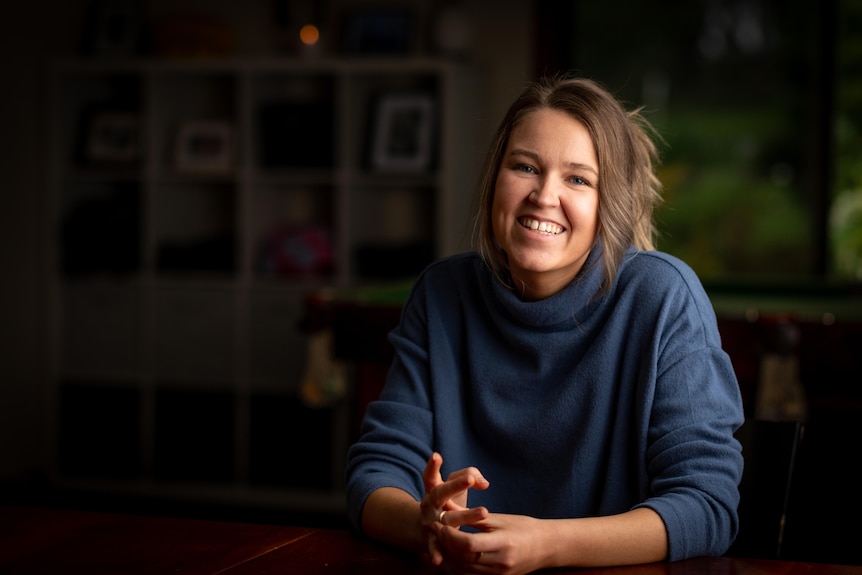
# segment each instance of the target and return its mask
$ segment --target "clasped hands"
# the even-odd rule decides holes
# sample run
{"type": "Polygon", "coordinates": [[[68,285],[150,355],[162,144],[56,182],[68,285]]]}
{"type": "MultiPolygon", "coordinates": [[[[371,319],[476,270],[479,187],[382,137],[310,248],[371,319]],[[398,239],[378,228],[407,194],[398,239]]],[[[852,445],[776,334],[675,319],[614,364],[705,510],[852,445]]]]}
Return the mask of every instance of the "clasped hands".
{"type": "Polygon", "coordinates": [[[425,494],[420,504],[422,523],[427,542],[428,556],[432,564],[445,566],[457,574],[486,573],[513,575],[530,572],[541,567],[541,556],[536,554],[539,550],[531,539],[535,535],[538,520],[530,517],[492,513],[485,507],[468,507],[467,501],[469,489],[485,490],[491,486],[478,469],[471,467],[451,472],[444,482],[441,474],[442,456],[435,452],[429,459],[423,474],[425,494]],[[471,526],[472,531],[461,531],[461,526],[471,526]]]}

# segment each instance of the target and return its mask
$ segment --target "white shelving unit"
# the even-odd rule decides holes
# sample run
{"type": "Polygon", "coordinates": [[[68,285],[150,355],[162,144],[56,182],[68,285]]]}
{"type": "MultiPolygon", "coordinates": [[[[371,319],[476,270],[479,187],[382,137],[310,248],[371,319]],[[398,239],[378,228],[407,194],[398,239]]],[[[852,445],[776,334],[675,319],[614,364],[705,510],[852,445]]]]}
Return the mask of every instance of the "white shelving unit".
{"type": "Polygon", "coordinates": [[[351,288],[411,277],[430,259],[467,248],[469,211],[481,154],[476,150],[475,71],[463,64],[429,59],[280,60],[59,62],[52,71],[54,101],[50,174],[53,267],[56,271],[52,314],[55,463],[54,476],[59,484],[147,495],[187,497],[330,510],[342,508],[343,458],[350,434],[345,400],[324,408],[308,407],[297,399],[306,360],[307,334],[301,329],[307,296],[314,291],[351,288]],[[375,103],[384,95],[418,94],[434,103],[433,136],[428,142],[407,140],[407,148],[429,142],[433,158],[425,169],[391,173],[369,165],[367,151],[379,134],[375,103]]]}

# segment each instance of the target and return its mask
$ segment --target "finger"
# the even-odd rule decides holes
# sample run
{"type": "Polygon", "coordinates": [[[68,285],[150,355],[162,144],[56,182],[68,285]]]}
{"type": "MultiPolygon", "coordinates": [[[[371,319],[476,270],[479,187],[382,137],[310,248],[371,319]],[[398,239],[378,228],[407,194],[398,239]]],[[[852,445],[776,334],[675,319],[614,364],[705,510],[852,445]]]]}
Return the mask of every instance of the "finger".
{"type": "Polygon", "coordinates": [[[437,544],[445,565],[458,565],[456,571],[460,573],[491,573],[497,571],[495,545],[500,542],[487,537],[487,534],[464,533],[450,527],[439,526],[435,528],[437,535],[437,544]]]}
{"type": "Polygon", "coordinates": [[[442,563],[443,559],[442,553],[439,548],[438,541],[437,537],[432,536],[428,540],[428,553],[430,562],[434,565],[438,566],[442,563]]]}
{"type": "Polygon", "coordinates": [[[457,573],[463,575],[498,575],[506,570],[502,566],[498,565],[496,561],[488,561],[489,557],[487,554],[479,555],[479,562],[475,561],[478,555],[474,554],[469,558],[448,555],[444,555],[442,565],[450,573],[457,573]]]}
{"type": "Polygon", "coordinates": [[[427,492],[444,482],[441,475],[442,461],[442,457],[439,453],[434,452],[429,459],[423,472],[423,480],[426,492],[427,492]]]}
{"type": "Polygon", "coordinates": [[[494,561],[489,561],[490,557],[489,553],[483,553],[478,555],[478,559],[470,563],[465,567],[464,571],[469,573],[472,575],[492,575],[500,573],[500,566],[494,561]]]}
{"type": "Polygon", "coordinates": [[[465,477],[472,478],[472,483],[470,487],[481,490],[487,489],[490,485],[490,483],[482,474],[477,467],[469,467],[450,473],[446,480],[449,481],[463,481],[465,477]]]}
{"type": "Polygon", "coordinates": [[[450,554],[455,554],[466,560],[472,560],[479,553],[490,554],[499,550],[503,542],[496,533],[463,531],[451,526],[438,524],[434,529],[437,548],[441,550],[445,549],[450,554]]]}
{"type": "Polygon", "coordinates": [[[484,507],[477,507],[461,510],[446,510],[440,522],[444,525],[456,528],[466,525],[475,525],[484,521],[489,516],[489,511],[484,507]]]}
{"type": "Polygon", "coordinates": [[[476,487],[475,478],[471,476],[463,476],[453,480],[448,480],[437,486],[429,493],[431,501],[437,506],[450,510],[465,510],[466,508],[468,491],[476,487]]]}

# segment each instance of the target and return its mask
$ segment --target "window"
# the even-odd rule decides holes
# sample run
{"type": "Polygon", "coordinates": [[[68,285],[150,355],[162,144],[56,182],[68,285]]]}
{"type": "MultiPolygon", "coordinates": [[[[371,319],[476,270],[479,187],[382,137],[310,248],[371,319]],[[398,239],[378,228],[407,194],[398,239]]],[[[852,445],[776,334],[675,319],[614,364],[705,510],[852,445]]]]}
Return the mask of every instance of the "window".
{"type": "Polygon", "coordinates": [[[543,1],[539,3],[539,26],[549,25],[557,46],[540,39],[539,58],[557,48],[556,62],[540,61],[541,72],[554,65],[601,81],[631,107],[640,106],[663,137],[661,178],[665,186],[665,201],[656,214],[660,234],[658,247],[687,261],[706,282],[792,283],[824,278],[846,280],[862,280],[862,164],[855,160],[862,156],[862,41],[853,31],[861,29],[862,13],[858,2],[835,0],[813,3],[806,0],[675,0],[657,5],[636,0],[616,0],[611,3],[580,2],[553,15],[543,1]],[[559,22],[574,22],[564,30],[559,22]]]}
{"type": "Polygon", "coordinates": [[[843,0],[839,5],[836,21],[835,72],[836,83],[834,139],[834,182],[829,224],[832,253],[837,276],[862,280],[862,160],[862,84],[862,3],[843,0]]]}

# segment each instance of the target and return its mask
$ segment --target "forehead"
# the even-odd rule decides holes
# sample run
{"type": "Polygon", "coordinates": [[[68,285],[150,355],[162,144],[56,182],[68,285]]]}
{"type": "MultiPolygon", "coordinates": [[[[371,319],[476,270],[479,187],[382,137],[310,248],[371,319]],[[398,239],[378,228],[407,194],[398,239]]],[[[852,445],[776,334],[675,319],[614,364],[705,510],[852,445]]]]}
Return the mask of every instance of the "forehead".
{"type": "Polygon", "coordinates": [[[594,164],[596,160],[596,153],[594,143],[589,131],[581,121],[569,113],[560,110],[549,108],[539,108],[528,113],[521,117],[519,121],[513,125],[506,150],[511,151],[516,148],[521,149],[526,147],[532,152],[547,154],[577,154],[579,162],[589,160],[594,164]]]}
{"type": "Polygon", "coordinates": [[[540,128],[546,129],[557,128],[562,131],[573,131],[582,132],[589,138],[589,133],[582,121],[575,116],[565,111],[553,108],[543,107],[526,112],[512,125],[511,134],[518,132],[522,133],[540,128]]]}

